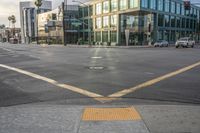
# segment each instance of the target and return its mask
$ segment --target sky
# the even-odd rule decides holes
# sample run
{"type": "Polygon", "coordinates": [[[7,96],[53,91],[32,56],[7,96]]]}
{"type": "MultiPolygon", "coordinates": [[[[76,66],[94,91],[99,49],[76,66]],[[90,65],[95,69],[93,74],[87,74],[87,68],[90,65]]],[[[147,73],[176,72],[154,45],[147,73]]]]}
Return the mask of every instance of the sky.
{"type": "MultiPolygon", "coordinates": [[[[30,0],[0,0],[0,25],[3,24],[5,24],[7,26],[9,25],[8,18],[8,16],[13,15],[17,16],[16,17],[17,22],[16,23],[16,27],[19,27],[20,26],[20,22],[18,21],[20,21],[19,8],[19,2],[22,1],[32,1],[30,0]]],[[[62,1],[65,1],[63,0],[49,0],[52,1],[53,5],[53,9],[54,8],[61,4],[62,1]]]]}
{"type": "MultiPolygon", "coordinates": [[[[31,1],[29,0],[0,0],[0,24],[5,24],[7,26],[9,25],[8,18],[8,16],[13,15],[15,15],[17,20],[16,27],[19,27],[20,25],[19,18],[20,20],[19,11],[19,2],[22,1],[31,1]]],[[[60,5],[63,0],[51,0],[53,4],[53,8],[58,7],[56,6],[60,5]]],[[[200,0],[191,0],[192,3],[199,2],[200,2],[200,0]]]]}

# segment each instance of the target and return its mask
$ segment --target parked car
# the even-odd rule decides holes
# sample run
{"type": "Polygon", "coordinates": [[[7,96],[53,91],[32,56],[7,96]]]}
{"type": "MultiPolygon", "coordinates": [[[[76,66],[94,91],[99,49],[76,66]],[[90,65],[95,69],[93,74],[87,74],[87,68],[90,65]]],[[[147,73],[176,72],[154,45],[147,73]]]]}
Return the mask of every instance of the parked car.
{"type": "Polygon", "coordinates": [[[154,47],[168,47],[169,45],[170,44],[166,41],[164,40],[160,40],[154,43],[154,47]]]}
{"type": "Polygon", "coordinates": [[[10,43],[13,44],[18,44],[18,40],[14,38],[10,38],[10,43]]]}
{"type": "Polygon", "coordinates": [[[188,37],[183,37],[185,38],[179,38],[181,39],[177,40],[175,45],[176,47],[177,48],[181,46],[182,47],[192,47],[193,48],[195,44],[195,42],[192,38],[188,37]]]}

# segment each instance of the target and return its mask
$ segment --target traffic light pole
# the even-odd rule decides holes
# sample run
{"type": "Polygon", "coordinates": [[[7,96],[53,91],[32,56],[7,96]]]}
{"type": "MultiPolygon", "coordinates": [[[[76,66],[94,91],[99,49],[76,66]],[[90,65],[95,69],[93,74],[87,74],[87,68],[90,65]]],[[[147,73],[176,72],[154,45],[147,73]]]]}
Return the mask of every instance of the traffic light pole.
{"type": "Polygon", "coordinates": [[[63,1],[62,5],[63,19],[63,38],[64,46],[68,45],[67,44],[66,42],[66,38],[65,25],[65,3],[63,1]]]}

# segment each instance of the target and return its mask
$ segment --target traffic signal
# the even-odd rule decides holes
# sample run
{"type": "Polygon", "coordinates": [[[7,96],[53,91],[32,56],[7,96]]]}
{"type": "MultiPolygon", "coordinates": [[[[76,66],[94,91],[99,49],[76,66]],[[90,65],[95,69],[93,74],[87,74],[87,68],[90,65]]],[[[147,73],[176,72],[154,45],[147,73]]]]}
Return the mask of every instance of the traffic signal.
{"type": "Polygon", "coordinates": [[[191,9],[191,5],[190,1],[184,1],[184,6],[185,10],[190,10],[191,9]]]}

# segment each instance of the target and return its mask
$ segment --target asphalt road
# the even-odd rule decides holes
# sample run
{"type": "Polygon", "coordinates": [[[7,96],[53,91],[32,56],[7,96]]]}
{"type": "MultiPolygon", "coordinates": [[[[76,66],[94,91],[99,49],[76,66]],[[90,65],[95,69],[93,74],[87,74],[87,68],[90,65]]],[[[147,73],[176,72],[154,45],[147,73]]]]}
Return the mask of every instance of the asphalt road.
{"type": "MultiPolygon", "coordinates": [[[[176,49],[172,47],[168,48],[131,48],[127,49],[111,48],[71,48],[59,46],[48,46],[44,47],[38,46],[14,45],[2,44],[0,46],[0,63],[9,66],[17,68],[43,76],[65,84],[70,85],[98,94],[105,97],[119,91],[130,88],[142,83],[177,70],[188,66],[200,61],[199,47],[183,49],[176,49]]],[[[56,102],[66,101],[70,104],[89,104],[91,103],[98,104],[99,102],[90,97],[58,87],[49,83],[34,78],[23,74],[0,67],[0,106],[9,106],[29,103],[53,101],[56,102]]],[[[146,104],[154,102],[159,103],[171,102],[180,103],[185,103],[200,104],[200,66],[196,66],[190,70],[176,75],[148,86],[140,89],[132,93],[127,94],[115,101],[110,101],[110,104],[118,104],[121,102],[130,102],[146,104]]]]}
{"type": "MultiPolygon", "coordinates": [[[[61,46],[20,45],[0,44],[0,107],[16,107],[22,105],[34,105],[39,103],[45,106],[48,105],[66,105],[67,107],[82,105],[118,106],[133,105],[149,106],[147,113],[141,106],[137,108],[143,116],[147,115],[149,110],[152,111],[150,106],[159,105],[189,105],[199,107],[200,101],[200,49],[199,45],[194,48],[183,48],[175,49],[174,47],[164,48],[73,48],[61,46]],[[134,88],[135,87],[138,89],[125,93],[121,90],[130,90],[134,88]],[[111,97],[116,93],[120,95],[116,97],[111,97]],[[170,76],[162,78],[166,75],[170,76]]],[[[152,126],[152,122],[147,120],[147,124],[151,122],[149,129],[151,132],[151,125],[153,133],[154,132],[163,130],[156,128],[156,124],[152,126]]],[[[159,112],[165,107],[159,107],[159,112]]],[[[200,112],[197,108],[196,112],[200,112]]],[[[149,118],[151,120],[156,117],[149,118]]],[[[199,128],[195,131],[200,130],[199,128]]]]}

